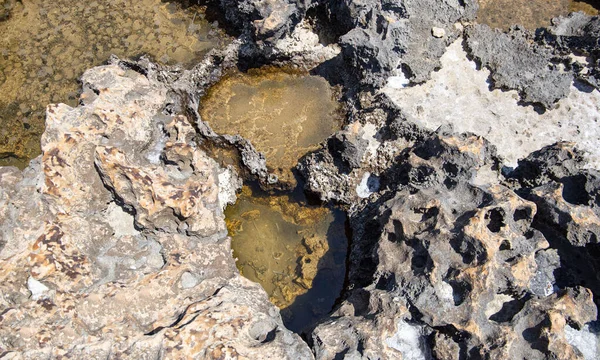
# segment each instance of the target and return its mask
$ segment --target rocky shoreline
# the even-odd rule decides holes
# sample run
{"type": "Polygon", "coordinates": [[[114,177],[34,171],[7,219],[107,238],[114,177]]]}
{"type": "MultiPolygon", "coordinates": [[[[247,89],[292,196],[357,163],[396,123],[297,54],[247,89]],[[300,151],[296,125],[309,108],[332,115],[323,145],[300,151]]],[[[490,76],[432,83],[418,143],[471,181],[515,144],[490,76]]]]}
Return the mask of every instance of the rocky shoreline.
{"type": "Polygon", "coordinates": [[[533,33],[515,27],[505,34],[474,23],[477,1],[293,1],[222,0],[208,3],[210,11],[220,12],[237,38],[224,48],[214,49],[192,70],[114,58],[106,65],[87,70],[83,77],[79,106],[48,105],[41,154],[24,170],[0,166],[0,358],[11,359],[155,359],[159,358],[346,359],[597,359],[600,355],[597,318],[600,295],[600,183],[597,121],[599,117],[600,19],[578,13],[555,19],[553,27],[533,33]],[[322,148],[302,158],[297,169],[306,182],[306,191],[321,201],[346,208],[352,232],[344,292],[330,315],[300,336],[286,329],[276,308],[260,286],[240,276],[233,259],[223,213],[245,179],[258,180],[265,190],[285,188],[247,138],[215,133],[198,115],[199,101],[209,88],[230,71],[264,65],[294,67],[321,76],[342,89],[347,125],[324,142],[322,148]],[[464,103],[491,104],[501,97],[510,115],[486,114],[476,106],[452,110],[455,92],[469,94],[464,103]],[[238,160],[234,166],[217,162],[210,155],[223,150],[238,160]],[[530,133],[537,120],[557,127],[550,135],[530,133]],[[455,77],[457,91],[448,80],[459,63],[474,74],[455,77]],[[515,136],[521,143],[504,142],[515,136]]]}

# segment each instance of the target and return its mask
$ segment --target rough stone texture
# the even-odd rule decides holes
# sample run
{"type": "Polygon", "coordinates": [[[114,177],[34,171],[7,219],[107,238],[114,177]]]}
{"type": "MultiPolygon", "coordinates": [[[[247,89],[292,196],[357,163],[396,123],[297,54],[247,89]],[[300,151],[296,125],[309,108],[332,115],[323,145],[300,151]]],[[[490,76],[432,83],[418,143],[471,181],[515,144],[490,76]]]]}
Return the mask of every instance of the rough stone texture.
{"type": "MultiPolygon", "coordinates": [[[[567,283],[554,275],[568,268],[564,262],[574,258],[552,248],[537,223],[539,207],[502,184],[493,147],[481,137],[471,134],[457,135],[448,130],[441,131],[405,149],[395,158],[395,163],[380,174],[381,190],[350,210],[353,238],[350,256],[348,294],[330,320],[323,322],[312,333],[317,359],[333,359],[340,354],[356,357],[426,359],[430,358],[457,359],[466,357],[499,358],[516,357],[534,359],[559,358],[582,358],[582,351],[567,340],[568,325],[580,329],[597,318],[597,310],[590,290],[580,287],[583,283],[567,283]]],[[[582,217],[575,215],[593,211],[583,205],[578,209],[571,209],[575,222],[571,227],[573,233],[582,232],[582,227],[600,223],[596,216],[582,217]]],[[[552,202],[548,207],[560,211],[552,202]]],[[[597,274],[593,267],[589,272],[597,274]]],[[[343,153],[333,155],[341,158],[343,153]]]]}
{"type": "Polygon", "coordinates": [[[600,44],[597,42],[600,35],[600,17],[597,16],[591,17],[578,12],[565,17],[560,17],[553,20],[553,25],[538,37],[540,41],[554,47],[555,51],[563,57],[566,63],[572,63],[573,70],[577,78],[585,81],[597,89],[600,87],[600,44]],[[577,53],[581,58],[573,59],[572,52],[577,53]]]}
{"type": "Polygon", "coordinates": [[[410,81],[418,83],[427,80],[431,72],[439,66],[439,59],[444,52],[445,47],[453,41],[460,32],[460,27],[454,27],[455,22],[472,20],[477,9],[477,1],[447,1],[441,2],[426,0],[411,0],[399,2],[387,0],[381,1],[347,0],[326,2],[330,20],[337,31],[343,34],[339,40],[345,61],[357,76],[360,82],[376,87],[384,85],[386,78],[391,75],[403,75],[410,81]],[[431,30],[437,28],[436,34],[440,33],[439,29],[444,30],[445,36],[435,36],[431,30]]]}
{"type": "Polygon", "coordinates": [[[239,184],[231,170],[221,168],[191,141],[195,132],[185,116],[168,114],[168,91],[150,68],[145,75],[117,64],[91,69],[82,78],[84,90],[80,106],[50,105],[47,112],[47,130],[42,140],[43,155],[22,172],[10,167],[0,169],[0,206],[2,230],[0,284],[0,346],[4,358],[111,358],[115,356],[132,359],[149,358],[312,358],[310,350],[300,338],[283,327],[279,313],[260,286],[241,277],[235,268],[224,224],[223,207],[239,184]]]}
{"type": "Polygon", "coordinates": [[[442,65],[440,70],[432,74],[432,79],[425,84],[412,87],[405,87],[397,83],[395,78],[390,78],[384,91],[401,110],[410,121],[431,130],[450,124],[459,132],[472,132],[485,137],[496,146],[499,155],[503,157],[505,166],[515,167],[518,160],[543,147],[559,141],[575,142],[580,150],[584,151],[590,168],[600,168],[600,154],[598,146],[600,139],[600,129],[597,124],[600,119],[600,91],[571,84],[568,96],[558,101],[555,109],[549,110],[540,115],[533,106],[519,106],[519,94],[515,91],[489,90],[490,85],[488,79],[490,72],[486,69],[477,70],[474,62],[468,59],[459,39],[449,46],[441,61],[442,65]]]}
{"type": "Polygon", "coordinates": [[[251,0],[219,0],[220,6],[224,13],[226,20],[240,32],[248,32],[258,41],[262,41],[271,42],[291,33],[295,25],[300,21],[304,14],[302,5],[303,1],[295,0],[263,0],[259,1],[251,0]]]}
{"type": "Polygon", "coordinates": [[[572,75],[552,62],[552,50],[531,42],[532,37],[527,31],[516,28],[505,34],[491,28],[486,25],[475,25],[466,30],[466,42],[470,54],[483,66],[490,68],[492,85],[494,88],[505,89],[514,89],[518,91],[523,101],[530,103],[539,103],[548,109],[556,101],[567,96],[572,79],[572,75]]]}
{"type": "MultiPolygon", "coordinates": [[[[261,358],[502,359],[598,359],[599,242],[600,188],[596,151],[597,91],[574,91],[545,117],[518,109],[518,93],[489,92],[486,71],[476,71],[456,42],[447,53],[466,86],[435,81],[444,68],[413,94],[431,94],[432,102],[404,103],[392,94],[371,91],[386,83],[409,95],[406,83],[425,81],[447,47],[463,30],[453,23],[472,18],[476,2],[414,0],[402,2],[360,0],[337,2],[222,1],[228,19],[244,33],[225,50],[212,52],[191,71],[165,69],[145,61],[117,61],[84,74],[80,106],[50,105],[47,114],[47,129],[42,142],[43,154],[24,171],[0,167],[0,357],[20,359],[57,358],[261,358]],[[267,185],[272,181],[263,157],[245,138],[215,134],[197,114],[198,101],[206,89],[233,66],[291,63],[337,79],[334,72],[353,71],[344,81],[349,119],[345,128],[328,139],[321,150],[307,155],[299,167],[309,191],[324,201],[340,203],[347,208],[352,233],[345,290],[333,312],[305,334],[311,347],[283,326],[277,308],[270,304],[263,289],[238,275],[224,227],[223,206],[234,198],[240,182],[233,168],[221,166],[207,155],[231,157],[239,173],[267,185]],[[573,119],[564,134],[537,142],[515,136],[539,129],[560,134],[559,118],[573,119]],[[337,29],[339,44],[322,45],[317,29],[337,29]],[[306,7],[325,10],[324,17],[302,19],[306,7]],[[503,168],[502,156],[514,162],[524,158],[515,169],[503,168]],[[430,124],[418,119],[419,114],[451,114],[432,117],[430,124]],[[447,100],[438,102],[440,89],[448,86],[447,100]],[[538,150],[559,140],[575,140],[576,144],[560,143],[538,150]],[[460,128],[480,121],[485,128],[460,128]]],[[[506,53],[490,54],[484,47],[470,50],[486,60],[500,77],[524,70],[539,74],[550,88],[582,74],[573,60],[566,61],[573,48],[560,36],[545,45],[529,45],[520,34],[512,37],[475,28],[490,36],[490,48],[508,49],[506,53]],[[568,80],[539,59],[561,62],[568,74],[568,80]],[[522,60],[518,70],[504,67],[507,53],[522,60]]],[[[526,96],[539,95],[537,82],[513,83],[526,96]]],[[[556,100],[552,95],[541,98],[546,107],[556,100]]],[[[302,271],[313,273],[305,258],[302,271]]],[[[326,247],[308,245],[317,254],[326,247]]]]}

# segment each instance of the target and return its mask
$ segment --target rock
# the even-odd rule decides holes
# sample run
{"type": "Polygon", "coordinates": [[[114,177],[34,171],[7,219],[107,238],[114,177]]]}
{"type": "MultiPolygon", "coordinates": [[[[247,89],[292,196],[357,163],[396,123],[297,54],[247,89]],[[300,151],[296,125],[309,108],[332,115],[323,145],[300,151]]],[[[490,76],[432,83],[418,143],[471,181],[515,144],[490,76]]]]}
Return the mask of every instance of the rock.
{"type": "Polygon", "coordinates": [[[494,152],[489,143],[473,135],[456,135],[448,131],[442,131],[428,139],[406,149],[395,165],[381,174],[382,188],[379,194],[351,211],[353,238],[351,245],[348,293],[333,317],[338,319],[318,325],[313,334],[317,358],[330,359],[341,353],[383,358],[399,355],[410,358],[427,358],[432,354],[458,359],[466,353],[475,356],[503,358],[516,352],[527,358],[570,357],[579,352],[565,340],[565,325],[571,315],[577,317],[581,327],[595,319],[597,314],[590,290],[569,286],[552,276],[561,266],[556,251],[548,251],[549,241],[535,226],[537,206],[501,184],[478,187],[469,183],[480,172],[495,166],[494,152]],[[554,293],[555,282],[559,291],[554,293]]]}
{"type": "Polygon", "coordinates": [[[441,69],[432,74],[432,79],[424,84],[406,88],[394,88],[390,78],[384,91],[401,111],[404,117],[411,122],[432,131],[442,126],[452,125],[457,132],[470,132],[483,136],[497,147],[498,154],[504,158],[504,166],[515,168],[519,160],[544,147],[560,141],[577,143],[577,147],[588,161],[588,167],[597,169],[600,165],[600,153],[596,144],[600,133],[596,124],[600,110],[600,94],[598,90],[581,88],[580,84],[571,85],[568,96],[558,101],[555,109],[549,109],[542,113],[534,107],[520,105],[520,96],[516,90],[489,90],[490,85],[488,80],[491,75],[487,68],[476,70],[476,63],[468,59],[460,38],[450,45],[441,59],[441,69]]]}
{"type": "Polygon", "coordinates": [[[234,26],[239,31],[247,31],[258,41],[272,42],[289,34],[293,31],[295,25],[300,21],[304,14],[301,2],[293,0],[277,1],[272,0],[260,1],[246,0],[242,1],[220,0],[220,6],[223,11],[228,22],[234,26]]]}
{"type": "Polygon", "coordinates": [[[474,16],[477,8],[476,1],[450,2],[438,3],[434,8],[427,0],[413,0],[400,3],[389,1],[374,2],[356,0],[352,1],[331,1],[327,3],[329,15],[336,26],[342,29],[343,36],[339,39],[345,61],[354,73],[358,73],[359,82],[375,87],[384,86],[386,77],[403,75],[412,82],[419,83],[428,79],[431,72],[439,66],[439,60],[445,48],[459,33],[454,26],[455,22],[471,20],[474,16]],[[448,35],[443,38],[431,36],[433,27],[441,29],[448,35]]]}
{"type": "Polygon", "coordinates": [[[443,28],[433,27],[432,30],[432,35],[437,38],[443,38],[445,35],[445,31],[443,28]]]}
{"type": "Polygon", "coordinates": [[[547,108],[551,108],[554,103],[569,94],[569,88],[573,75],[566,71],[561,71],[558,65],[552,62],[552,51],[542,46],[532,43],[532,37],[526,30],[514,29],[508,34],[504,34],[485,25],[475,25],[466,30],[466,41],[469,53],[483,66],[488,67],[491,71],[492,87],[503,89],[514,89],[518,91],[523,101],[530,103],[538,103],[547,108]]]}
{"type": "Polygon", "coordinates": [[[588,16],[581,12],[577,12],[564,17],[560,17],[553,20],[553,25],[541,33],[538,37],[538,41],[553,47],[555,50],[555,54],[561,56],[564,62],[573,68],[573,71],[578,79],[583,80],[597,89],[600,89],[600,46],[597,41],[600,34],[600,18],[588,16]],[[580,56],[573,56],[574,53],[580,56]]]}
{"type": "MultiPolygon", "coordinates": [[[[596,145],[597,91],[571,82],[574,77],[593,83],[592,62],[585,77],[572,50],[596,52],[595,20],[576,15],[555,21],[554,27],[536,37],[517,29],[505,34],[465,23],[474,17],[477,2],[380,1],[219,1],[228,22],[242,33],[228,48],[212,51],[191,70],[158,66],[145,59],[134,62],[112,58],[109,64],[89,70],[83,76],[79,106],[49,105],[41,155],[24,170],[0,167],[0,347],[8,358],[176,358],[327,359],[348,358],[415,359],[594,358],[598,356],[597,322],[599,290],[600,185],[596,145]],[[308,342],[284,327],[280,314],[260,286],[240,276],[233,259],[222,210],[235,199],[242,177],[259,181],[263,187],[277,188],[277,179],[267,170],[265,157],[244,137],[216,134],[198,115],[198,102],[208,88],[234,67],[256,67],[264,64],[297,66],[325,76],[342,90],[348,117],[346,126],[301,160],[297,170],[306,179],[306,190],[322,200],[345,207],[351,232],[345,288],[332,311],[303,333],[308,342]],[[466,25],[468,52],[491,70],[478,71],[462,49],[460,37],[466,25]],[[520,91],[489,91],[486,79],[490,73],[497,86],[520,91]],[[544,116],[540,107],[519,107],[519,98],[548,107],[544,116]],[[324,34],[334,37],[326,46],[324,34]]],[[[310,287],[318,269],[332,270],[330,263],[317,261],[330,249],[326,239],[307,234],[299,250],[297,287],[310,287]]],[[[308,213],[298,213],[293,222],[311,221],[308,213]]],[[[275,199],[271,206],[287,207],[286,203],[275,199]]],[[[254,218],[262,214],[250,211],[243,216],[254,218]]]]}
{"type": "Polygon", "coordinates": [[[0,323],[0,345],[8,356],[31,358],[58,358],[63,356],[93,358],[116,356],[133,359],[164,356],[216,358],[230,356],[253,358],[312,358],[309,348],[300,338],[284,328],[279,313],[260,286],[242,278],[236,270],[225,228],[223,208],[240,184],[234,173],[222,177],[224,170],[193,142],[196,133],[186,116],[166,113],[170,101],[165,84],[158,80],[152,66],[141,73],[121,63],[91,69],[82,76],[84,90],[80,106],[49,105],[47,115],[47,128],[43,138],[43,155],[22,173],[14,168],[0,168],[0,211],[3,215],[0,280],[2,316],[0,323]],[[261,322],[271,324],[268,332],[258,334],[256,323],[261,322]]]}

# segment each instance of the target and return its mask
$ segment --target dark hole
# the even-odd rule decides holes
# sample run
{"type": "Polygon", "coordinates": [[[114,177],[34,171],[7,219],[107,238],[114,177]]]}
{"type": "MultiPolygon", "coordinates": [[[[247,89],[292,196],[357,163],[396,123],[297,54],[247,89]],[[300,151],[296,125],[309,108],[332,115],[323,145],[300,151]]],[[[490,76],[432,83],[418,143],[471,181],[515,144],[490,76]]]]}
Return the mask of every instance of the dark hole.
{"type": "Polygon", "coordinates": [[[530,208],[520,208],[516,210],[515,211],[513,215],[513,220],[516,221],[525,220],[530,219],[531,215],[532,212],[530,208]]]}
{"type": "Polygon", "coordinates": [[[586,189],[587,178],[583,175],[579,174],[581,175],[577,175],[563,178],[561,181],[563,184],[563,191],[562,195],[564,200],[574,205],[588,205],[590,199],[586,189]]]}
{"type": "Polygon", "coordinates": [[[504,219],[504,214],[505,216],[504,209],[496,208],[489,211],[486,215],[486,217],[489,221],[487,225],[488,228],[491,232],[496,233],[500,231],[502,227],[506,226],[504,219]]]}
{"type": "Polygon", "coordinates": [[[508,240],[504,240],[501,244],[499,248],[499,250],[510,250],[511,248],[511,244],[508,240]]]}

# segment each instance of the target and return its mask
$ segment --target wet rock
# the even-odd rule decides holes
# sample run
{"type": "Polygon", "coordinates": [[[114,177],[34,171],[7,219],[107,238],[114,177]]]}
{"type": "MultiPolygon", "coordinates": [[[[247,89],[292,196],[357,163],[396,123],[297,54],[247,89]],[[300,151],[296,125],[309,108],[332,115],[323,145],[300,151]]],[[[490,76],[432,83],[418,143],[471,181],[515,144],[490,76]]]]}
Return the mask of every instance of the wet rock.
{"type": "Polygon", "coordinates": [[[1,1],[0,2],[0,21],[4,21],[8,19],[11,15],[11,11],[15,4],[15,0],[3,0],[1,1]]]}
{"type": "Polygon", "coordinates": [[[490,68],[493,87],[503,89],[515,89],[519,92],[523,101],[531,103],[541,103],[545,108],[550,108],[558,100],[567,96],[572,79],[572,75],[567,71],[562,70],[558,65],[553,63],[551,50],[531,42],[532,36],[524,30],[516,29],[511,30],[509,34],[504,34],[490,28],[486,25],[475,25],[466,31],[466,41],[470,54],[483,66],[490,68]]]}

